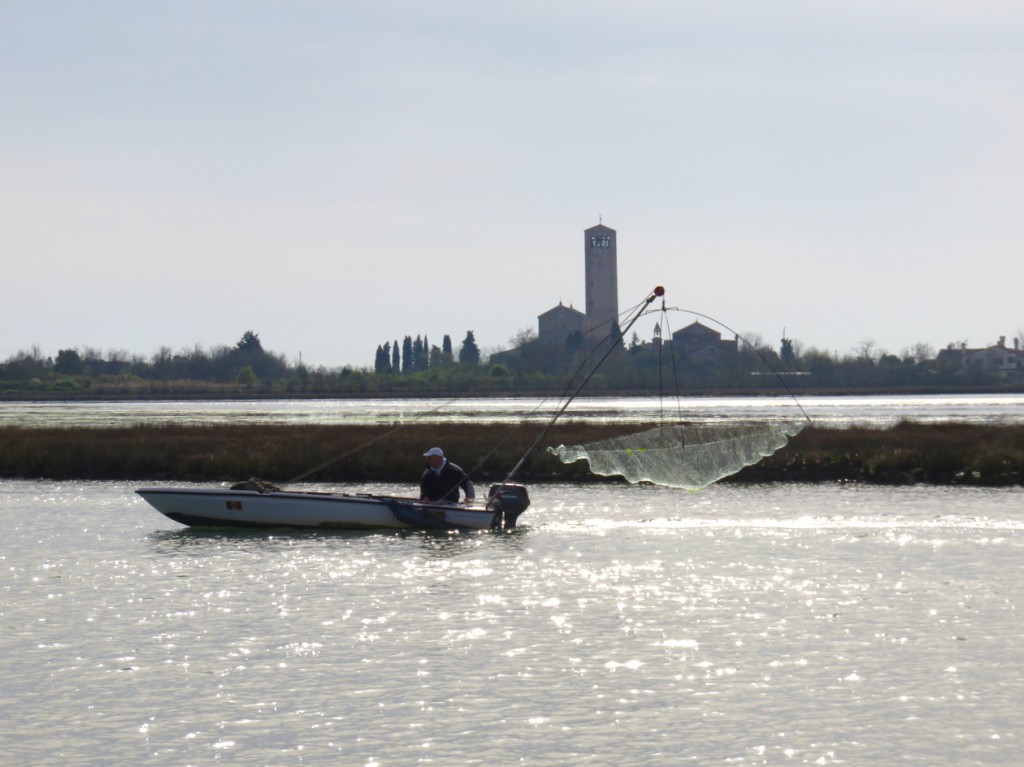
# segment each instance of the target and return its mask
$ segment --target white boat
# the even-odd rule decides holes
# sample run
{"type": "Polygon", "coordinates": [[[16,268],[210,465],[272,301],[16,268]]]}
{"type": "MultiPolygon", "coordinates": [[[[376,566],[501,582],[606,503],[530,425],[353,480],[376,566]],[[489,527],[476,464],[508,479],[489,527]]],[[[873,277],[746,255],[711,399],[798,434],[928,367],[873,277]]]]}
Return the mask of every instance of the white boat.
{"type": "Polygon", "coordinates": [[[136,492],[158,511],[171,519],[184,525],[206,527],[352,529],[357,530],[386,528],[401,529],[476,530],[515,527],[518,516],[530,505],[526,488],[519,485],[499,484],[492,486],[486,503],[421,502],[417,499],[380,495],[325,492],[218,488],[140,488],[136,492]]]}
{"type": "MultiPolygon", "coordinates": [[[[183,525],[208,527],[348,529],[388,529],[490,530],[515,527],[518,517],[530,506],[526,487],[510,483],[531,452],[536,449],[554,424],[588,380],[588,375],[556,412],[545,429],[502,482],[491,486],[486,502],[465,504],[442,501],[423,502],[417,499],[378,495],[284,490],[256,479],[227,488],[141,488],[135,491],[160,513],[183,525]]],[[[624,335],[656,297],[665,293],[659,286],[635,311],[620,335],[624,335]]],[[[607,344],[594,370],[608,357],[616,344],[607,344]]]]}
{"type": "MultiPolygon", "coordinates": [[[[378,528],[460,530],[512,529],[530,503],[525,486],[510,483],[602,362],[618,347],[620,340],[655,299],[665,294],[659,286],[635,310],[623,330],[607,337],[612,342],[595,347],[593,354],[603,354],[571,396],[566,397],[550,421],[502,483],[492,485],[486,502],[465,504],[381,495],[299,491],[289,491],[255,480],[228,488],[200,489],[178,488],[142,488],[136,492],[162,514],[183,525],[212,527],[373,529],[378,528]]],[[[764,425],[748,428],[733,425],[715,426],[687,430],[678,424],[647,429],[636,434],[579,445],[548,448],[566,463],[586,458],[595,474],[620,475],[630,482],[651,482],[671,487],[699,488],[752,464],[782,447],[799,428],[792,424],[764,425]]]]}

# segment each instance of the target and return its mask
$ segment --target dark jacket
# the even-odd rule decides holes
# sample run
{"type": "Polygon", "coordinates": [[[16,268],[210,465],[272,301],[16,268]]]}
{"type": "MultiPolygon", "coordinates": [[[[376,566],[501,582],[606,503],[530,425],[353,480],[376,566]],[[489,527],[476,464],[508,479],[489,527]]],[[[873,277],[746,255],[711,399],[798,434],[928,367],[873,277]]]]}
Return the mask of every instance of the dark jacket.
{"type": "Polygon", "coordinates": [[[455,502],[459,502],[459,486],[464,489],[467,499],[474,499],[474,488],[472,482],[462,468],[447,459],[438,473],[428,468],[421,477],[421,496],[433,501],[444,500],[455,502]]]}

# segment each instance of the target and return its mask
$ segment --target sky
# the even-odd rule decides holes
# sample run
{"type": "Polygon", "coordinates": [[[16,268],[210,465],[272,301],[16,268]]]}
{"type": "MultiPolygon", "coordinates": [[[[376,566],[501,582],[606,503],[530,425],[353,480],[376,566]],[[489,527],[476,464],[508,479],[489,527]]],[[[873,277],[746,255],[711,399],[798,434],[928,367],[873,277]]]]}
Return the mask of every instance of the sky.
{"type": "MultiPolygon", "coordinates": [[[[0,1],[0,361],[36,346],[45,357],[70,348],[140,354],[232,345],[252,329],[266,349],[307,365],[371,367],[378,344],[421,334],[438,346],[446,333],[458,348],[469,329],[484,353],[502,349],[558,302],[584,308],[583,231],[601,221],[617,231],[619,307],[629,307],[663,284],[668,305],[716,318],[733,330],[776,346],[784,332],[801,350],[902,352],[919,344],[986,346],[1024,333],[1021,254],[1024,233],[1024,3],[1007,0],[814,1],[522,0],[516,3],[281,0],[0,1]]],[[[672,329],[693,321],[684,311],[672,329]]]]}

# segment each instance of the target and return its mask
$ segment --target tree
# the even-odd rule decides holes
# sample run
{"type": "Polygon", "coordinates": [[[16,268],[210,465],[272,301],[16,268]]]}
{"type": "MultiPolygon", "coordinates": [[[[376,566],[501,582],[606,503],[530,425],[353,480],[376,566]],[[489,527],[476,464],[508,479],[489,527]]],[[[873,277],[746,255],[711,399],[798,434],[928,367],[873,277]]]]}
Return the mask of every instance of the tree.
{"type": "Polygon", "coordinates": [[[246,330],[235,347],[238,351],[245,352],[263,352],[263,348],[259,336],[251,330],[246,330]]]}
{"type": "Polygon", "coordinates": [[[430,349],[428,337],[425,334],[422,341],[420,354],[417,357],[417,370],[424,370],[428,369],[430,364],[429,357],[429,349],[430,349]]]}
{"type": "Polygon", "coordinates": [[[383,346],[378,345],[375,358],[374,369],[376,373],[391,373],[391,365],[390,342],[386,342],[383,346]]]}
{"type": "Polygon", "coordinates": [[[403,339],[402,350],[402,359],[401,370],[402,374],[411,374],[414,370],[414,361],[413,344],[411,336],[407,336],[403,339]]]}
{"type": "Polygon", "coordinates": [[[415,371],[422,371],[427,369],[429,365],[428,358],[428,354],[429,350],[425,339],[417,336],[413,343],[412,352],[413,363],[412,368],[415,371]]]}
{"type": "Polygon", "coordinates": [[[54,368],[56,372],[62,375],[77,375],[81,373],[83,368],[83,362],[77,350],[73,349],[58,350],[54,368]]]}
{"type": "Polygon", "coordinates": [[[161,346],[155,355],[153,355],[151,362],[153,374],[158,378],[163,379],[168,379],[172,377],[175,358],[170,348],[166,346],[161,346]]]}
{"type": "Polygon", "coordinates": [[[924,363],[936,358],[935,350],[927,343],[919,342],[901,352],[904,359],[911,360],[918,364],[924,363]]]}
{"type": "Polygon", "coordinates": [[[458,359],[460,364],[471,366],[479,366],[481,357],[479,348],[476,343],[473,330],[469,330],[461,346],[458,359]]]}
{"type": "Polygon", "coordinates": [[[878,349],[876,342],[872,339],[867,339],[860,342],[854,350],[855,359],[861,361],[868,361],[873,363],[885,352],[878,349]]]}
{"type": "Polygon", "coordinates": [[[623,333],[617,319],[611,321],[610,330],[610,337],[614,345],[622,346],[623,341],[623,333]]]}
{"type": "Polygon", "coordinates": [[[245,366],[239,370],[236,376],[236,382],[250,389],[254,387],[258,382],[258,377],[250,366],[245,366]]]}
{"type": "Polygon", "coordinates": [[[437,360],[431,359],[431,366],[448,366],[454,364],[454,358],[452,342],[449,334],[443,336],[442,346],[440,350],[440,355],[437,360]]]}
{"type": "Polygon", "coordinates": [[[397,339],[395,339],[392,346],[392,363],[391,365],[393,373],[397,374],[401,372],[400,347],[397,339]]]}
{"type": "Polygon", "coordinates": [[[789,362],[795,358],[795,354],[792,340],[786,337],[781,338],[780,355],[783,361],[789,362]]]}
{"type": "Polygon", "coordinates": [[[828,352],[812,347],[802,355],[803,366],[810,372],[816,385],[826,386],[835,385],[837,378],[837,367],[835,359],[828,352]]]}
{"type": "Polygon", "coordinates": [[[516,349],[534,343],[538,339],[536,331],[530,327],[525,327],[516,332],[509,340],[509,344],[512,349],[516,349]]]}

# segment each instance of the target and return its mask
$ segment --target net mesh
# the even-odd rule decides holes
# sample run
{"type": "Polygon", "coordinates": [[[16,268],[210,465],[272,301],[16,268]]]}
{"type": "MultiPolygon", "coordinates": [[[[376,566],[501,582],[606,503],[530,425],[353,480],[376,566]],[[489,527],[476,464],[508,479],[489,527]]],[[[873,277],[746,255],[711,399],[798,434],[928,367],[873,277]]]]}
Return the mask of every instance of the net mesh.
{"type": "Polygon", "coordinates": [[[606,476],[621,475],[630,483],[648,482],[675,488],[699,489],[755,463],[783,447],[805,424],[801,422],[768,422],[701,425],[667,425],[628,435],[597,441],[582,445],[563,445],[547,448],[565,464],[586,458],[592,472],[606,476]]]}

